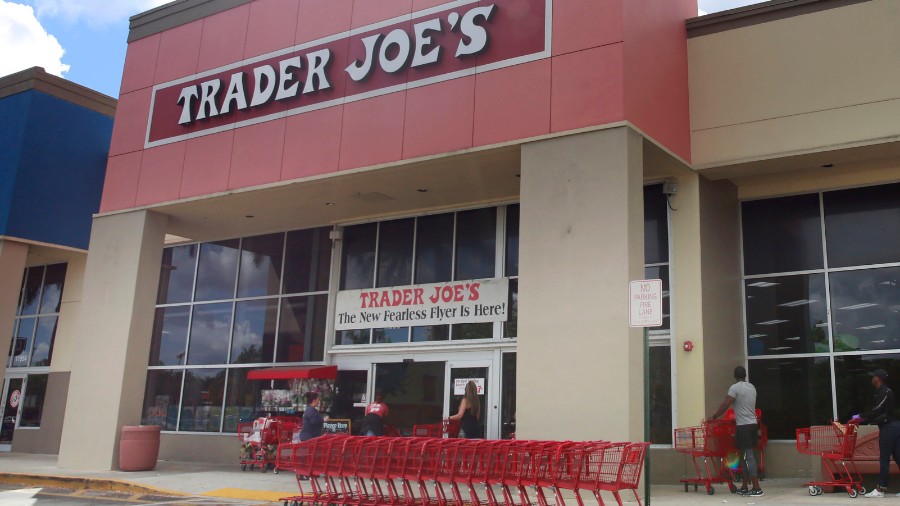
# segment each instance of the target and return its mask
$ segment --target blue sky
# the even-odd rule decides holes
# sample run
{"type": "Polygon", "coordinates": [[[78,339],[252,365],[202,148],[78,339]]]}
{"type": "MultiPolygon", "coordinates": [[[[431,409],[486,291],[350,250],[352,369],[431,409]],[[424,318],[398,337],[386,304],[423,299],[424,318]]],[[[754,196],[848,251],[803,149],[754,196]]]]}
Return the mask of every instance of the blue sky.
{"type": "MultiPolygon", "coordinates": [[[[0,64],[0,76],[34,66],[42,66],[48,71],[117,98],[125,55],[129,16],[165,3],[168,0],[0,0],[0,64]]],[[[763,0],[699,0],[699,10],[709,13],[756,3],[763,0]]]]}

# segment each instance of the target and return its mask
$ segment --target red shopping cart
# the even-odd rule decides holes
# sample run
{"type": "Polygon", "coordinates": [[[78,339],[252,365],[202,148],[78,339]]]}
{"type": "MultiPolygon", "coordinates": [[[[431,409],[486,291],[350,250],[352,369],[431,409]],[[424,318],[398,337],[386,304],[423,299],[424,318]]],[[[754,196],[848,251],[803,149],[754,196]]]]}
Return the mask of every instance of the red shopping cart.
{"type": "MultiPolygon", "coordinates": [[[[759,428],[759,432],[756,445],[753,450],[759,455],[757,462],[758,479],[765,479],[765,454],[768,442],[768,427],[764,424],[761,409],[757,408],[756,413],[757,423],[759,428]]],[[[740,462],[740,458],[736,458],[727,460],[738,463],[731,469],[736,482],[741,481],[743,471],[740,462]]],[[[733,409],[728,409],[722,419],[729,420],[734,420],[735,416],[733,409]]]]}
{"type": "Polygon", "coordinates": [[[835,422],[825,426],[816,426],[796,430],[798,453],[822,457],[823,466],[828,474],[828,478],[820,481],[812,481],[805,484],[811,496],[821,495],[824,487],[844,488],[851,499],[867,492],[861,484],[862,478],[852,458],[855,450],[858,433],[858,422],[851,422],[845,425],[835,422]]]}
{"type": "Polygon", "coordinates": [[[445,436],[451,438],[458,438],[461,430],[461,421],[445,419],[440,423],[431,424],[413,425],[412,437],[436,438],[440,438],[445,436]]]}
{"type": "Polygon", "coordinates": [[[675,429],[674,434],[675,449],[679,452],[691,455],[697,476],[680,480],[684,485],[685,492],[689,492],[689,486],[693,484],[695,492],[702,484],[709,495],[713,495],[715,491],[714,484],[723,483],[727,485],[731,493],[735,493],[737,489],[733,482],[734,476],[726,461],[726,457],[735,450],[734,446],[735,426],[734,420],[708,420],[702,422],[701,426],[675,429]],[[702,460],[703,466],[699,464],[698,459],[702,460]]]}

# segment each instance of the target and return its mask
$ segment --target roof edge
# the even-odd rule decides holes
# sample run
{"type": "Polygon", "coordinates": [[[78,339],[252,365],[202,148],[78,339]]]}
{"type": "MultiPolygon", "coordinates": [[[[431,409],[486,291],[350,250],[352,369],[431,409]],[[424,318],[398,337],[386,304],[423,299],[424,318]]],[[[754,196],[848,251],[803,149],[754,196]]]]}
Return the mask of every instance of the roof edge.
{"type": "Polygon", "coordinates": [[[688,38],[699,37],[779,20],[847,6],[870,1],[872,0],[771,0],[764,2],[697,17],[686,21],[687,26],[688,38]]]}
{"type": "Polygon", "coordinates": [[[114,117],[117,104],[117,100],[99,92],[60,77],[48,73],[41,67],[34,67],[0,78],[0,98],[2,98],[30,90],[36,90],[63,100],[86,108],[110,117],[114,117]]]}
{"type": "Polygon", "coordinates": [[[136,15],[130,18],[130,28],[128,38],[128,43],[213,15],[251,2],[253,0],[176,0],[136,15]]]}

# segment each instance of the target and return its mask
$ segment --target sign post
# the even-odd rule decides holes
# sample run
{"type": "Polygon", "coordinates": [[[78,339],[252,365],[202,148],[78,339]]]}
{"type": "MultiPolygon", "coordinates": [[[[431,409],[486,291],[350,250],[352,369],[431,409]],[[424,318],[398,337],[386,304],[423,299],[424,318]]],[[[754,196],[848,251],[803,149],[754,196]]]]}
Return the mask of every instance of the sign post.
{"type": "MultiPolygon", "coordinates": [[[[644,427],[645,439],[649,441],[650,435],[650,410],[649,353],[649,327],[661,327],[663,322],[662,305],[662,281],[658,279],[633,281],[630,283],[629,298],[629,323],[631,327],[643,328],[644,397],[644,427]]],[[[650,453],[648,450],[644,470],[645,505],[649,506],[651,502],[650,469],[650,453]]]]}

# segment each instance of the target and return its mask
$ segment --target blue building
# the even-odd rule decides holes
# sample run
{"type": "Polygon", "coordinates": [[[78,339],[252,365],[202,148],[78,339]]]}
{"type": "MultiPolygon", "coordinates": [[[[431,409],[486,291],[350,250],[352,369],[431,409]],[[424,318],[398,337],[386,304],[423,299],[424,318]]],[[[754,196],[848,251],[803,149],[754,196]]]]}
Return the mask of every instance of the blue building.
{"type": "Polygon", "coordinates": [[[4,371],[0,449],[40,453],[55,453],[58,449],[71,365],[54,348],[67,348],[59,336],[71,329],[78,302],[82,270],[90,235],[92,217],[99,209],[116,104],[115,99],[49,74],[38,67],[0,78],[0,330],[5,333],[12,329],[12,342],[8,359],[0,367],[4,371]]]}

